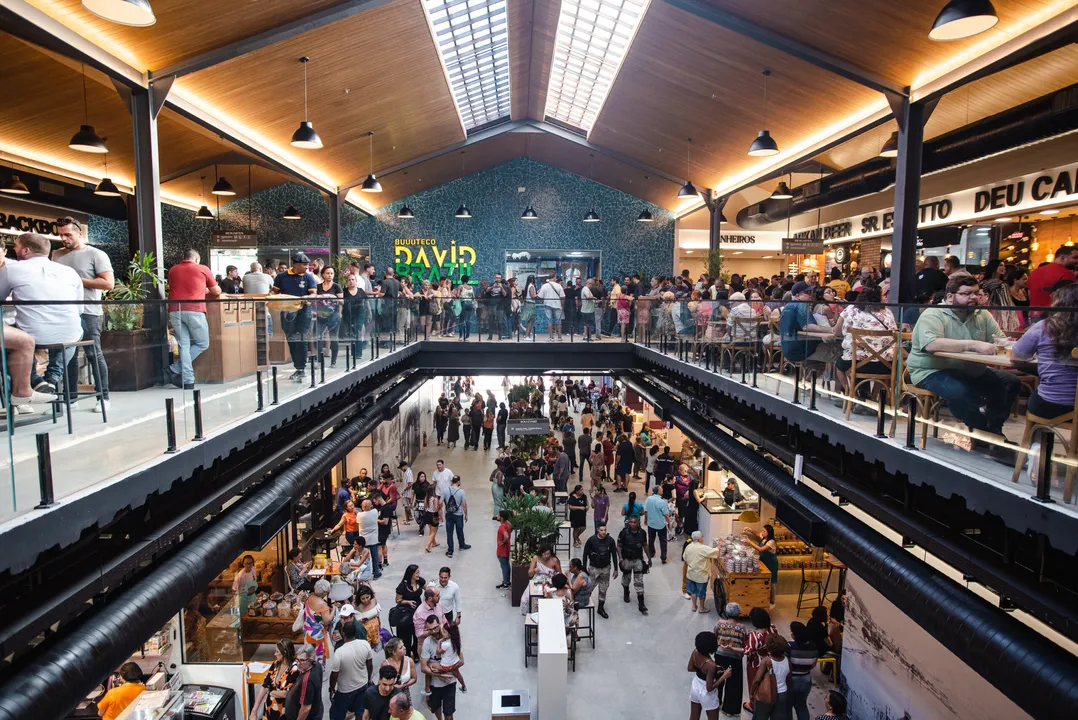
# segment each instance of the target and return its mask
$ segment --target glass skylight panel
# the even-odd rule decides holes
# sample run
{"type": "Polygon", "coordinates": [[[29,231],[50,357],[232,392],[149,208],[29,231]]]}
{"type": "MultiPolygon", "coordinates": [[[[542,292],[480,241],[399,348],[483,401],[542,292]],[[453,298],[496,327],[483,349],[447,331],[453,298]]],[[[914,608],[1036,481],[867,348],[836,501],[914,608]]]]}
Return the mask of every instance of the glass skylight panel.
{"type": "Polygon", "coordinates": [[[545,115],[587,131],[590,130],[605,100],[621,63],[648,7],[649,0],[562,0],[545,115]]]}
{"type": "Polygon", "coordinates": [[[424,7],[429,17],[439,51],[445,65],[452,93],[466,129],[471,129],[510,115],[510,101],[507,16],[506,0],[424,0],[424,7]]]}

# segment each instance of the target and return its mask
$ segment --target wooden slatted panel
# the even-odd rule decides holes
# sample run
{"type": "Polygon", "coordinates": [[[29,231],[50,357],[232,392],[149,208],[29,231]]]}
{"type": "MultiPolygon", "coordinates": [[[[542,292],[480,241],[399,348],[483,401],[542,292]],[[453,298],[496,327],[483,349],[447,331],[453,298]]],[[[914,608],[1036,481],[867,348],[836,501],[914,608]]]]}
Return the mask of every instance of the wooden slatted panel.
{"type": "Polygon", "coordinates": [[[828,0],[824,2],[790,2],[786,0],[708,0],[713,4],[778,33],[818,48],[902,86],[909,85],[922,75],[964,53],[975,56],[1003,42],[1034,24],[1038,24],[1076,3],[1066,0],[993,0],[1000,20],[996,27],[978,36],[952,42],[935,42],[927,34],[946,0],[828,0]]]}
{"type": "Polygon", "coordinates": [[[536,0],[521,0],[509,3],[507,17],[509,37],[509,64],[511,95],[511,119],[516,120],[527,117],[530,92],[530,71],[532,52],[532,18],[536,0]]]}
{"type": "Polygon", "coordinates": [[[142,28],[123,26],[100,18],[85,10],[79,0],[28,0],[28,3],[138,68],[144,70],[156,70],[184,59],[223,46],[308,15],[321,9],[332,6],[341,0],[153,0],[152,5],[157,21],[153,26],[142,28]]]}
{"type": "Polygon", "coordinates": [[[539,121],[544,119],[557,30],[561,6],[561,0],[535,0],[535,10],[532,31],[530,78],[531,91],[529,95],[528,116],[539,121]]]}
{"type": "Polygon", "coordinates": [[[339,186],[365,176],[368,168],[368,131],[374,131],[374,170],[394,165],[464,140],[464,133],[422,7],[416,0],[396,0],[350,19],[307,33],[180,79],[177,85],[212,104],[215,110],[224,113],[310,166],[317,167],[339,186]],[[309,56],[309,115],[326,148],[309,152],[292,148],[287,144],[303,116],[301,56],[309,56]]]}
{"type": "Polygon", "coordinates": [[[544,119],[546,101],[556,33],[561,4],[559,0],[523,0],[509,4],[510,65],[512,96],[512,120],[528,117],[539,120],[544,119]]]}
{"type": "MultiPolygon", "coordinates": [[[[244,165],[218,165],[216,169],[219,174],[227,178],[237,192],[237,199],[280,185],[290,179],[280,173],[257,165],[251,167],[251,182],[248,188],[248,167],[244,165]]],[[[190,199],[197,204],[200,197],[200,177],[205,176],[205,187],[202,201],[213,210],[215,197],[210,193],[215,182],[215,165],[209,165],[180,178],[176,179],[162,185],[162,189],[172,194],[190,199]]],[[[233,198],[222,198],[222,204],[233,201],[233,198]]],[[[285,211],[283,206],[280,211],[285,211]]]]}
{"type": "Polygon", "coordinates": [[[764,124],[761,70],[766,66],[774,72],[768,83],[768,116],[765,122],[781,148],[789,149],[884,103],[881,95],[698,18],[660,1],[651,5],[589,139],[598,144],[678,176],[686,176],[686,137],[695,139],[690,177],[697,184],[714,188],[761,165],[761,159],[748,157],[748,147],[764,124]]]}

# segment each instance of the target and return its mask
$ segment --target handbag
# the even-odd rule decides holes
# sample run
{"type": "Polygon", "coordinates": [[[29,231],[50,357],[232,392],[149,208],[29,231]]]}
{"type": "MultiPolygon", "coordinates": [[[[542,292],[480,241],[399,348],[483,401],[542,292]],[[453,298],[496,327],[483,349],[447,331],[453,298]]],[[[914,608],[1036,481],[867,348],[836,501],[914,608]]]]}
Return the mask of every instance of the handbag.
{"type": "Polygon", "coordinates": [[[777,681],[775,677],[773,667],[769,657],[767,660],[767,667],[762,680],[759,681],[756,690],[753,694],[753,701],[762,703],[775,704],[777,700],[777,681]]]}

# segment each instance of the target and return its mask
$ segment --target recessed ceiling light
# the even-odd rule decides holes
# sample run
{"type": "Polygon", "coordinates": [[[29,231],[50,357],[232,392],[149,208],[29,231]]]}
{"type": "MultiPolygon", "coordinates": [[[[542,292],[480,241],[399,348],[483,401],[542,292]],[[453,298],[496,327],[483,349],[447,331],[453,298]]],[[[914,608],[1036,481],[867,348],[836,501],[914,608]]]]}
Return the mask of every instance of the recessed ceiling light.
{"type": "Polygon", "coordinates": [[[694,250],[686,250],[685,249],[684,254],[693,254],[694,250]]]}
{"type": "Polygon", "coordinates": [[[996,218],[995,221],[1001,223],[1010,222],[1014,221],[1012,217],[1002,217],[1000,218],[996,218]]]}
{"type": "Polygon", "coordinates": [[[1059,214],[1060,211],[1057,209],[1049,209],[1040,211],[1041,216],[1042,215],[1054,215],[1059,214]]]}
{"type": "Polygon", "coordinates": [[[735,251],[730,254],[734,255],[738,255],[743,254],[743,251],[735,251]]]}

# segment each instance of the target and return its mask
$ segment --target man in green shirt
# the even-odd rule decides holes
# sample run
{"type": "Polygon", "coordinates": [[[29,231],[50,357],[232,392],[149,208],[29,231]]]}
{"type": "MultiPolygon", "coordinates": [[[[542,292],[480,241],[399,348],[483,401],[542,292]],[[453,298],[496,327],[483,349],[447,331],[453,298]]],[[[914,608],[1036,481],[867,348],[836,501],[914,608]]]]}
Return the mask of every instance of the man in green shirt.
{"type": "MultiPolygon", "coordinates": [[[[948,277],[944,306],[929,308],[921,313],[915,325],[908,365],[912,382],[919,387],[933,392],[943,398],[952,414],[973,430],[980,430],[1002,436],[1002,427],[1018,395],[1020,384],[1016,376],[975,362],[939,357],[938,352],[994,354],[998,351],[992,339],[1005,336],[989,312],[977,309],[978,282],[971,274],[959,270],[948,277]]],[[[995,458],[1014,464],[1014,451],[992,443],[988,448],[995,458]]]]}

